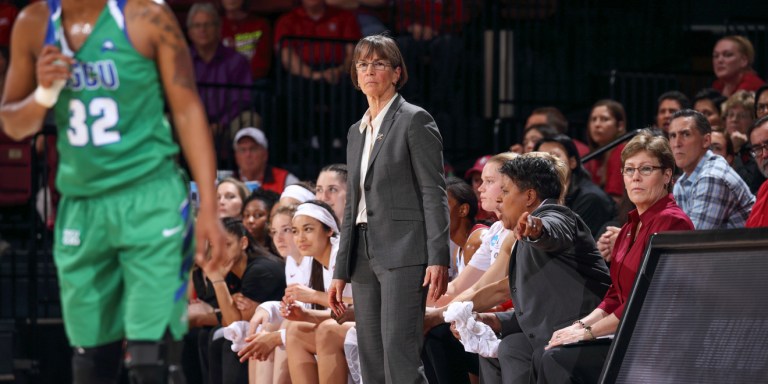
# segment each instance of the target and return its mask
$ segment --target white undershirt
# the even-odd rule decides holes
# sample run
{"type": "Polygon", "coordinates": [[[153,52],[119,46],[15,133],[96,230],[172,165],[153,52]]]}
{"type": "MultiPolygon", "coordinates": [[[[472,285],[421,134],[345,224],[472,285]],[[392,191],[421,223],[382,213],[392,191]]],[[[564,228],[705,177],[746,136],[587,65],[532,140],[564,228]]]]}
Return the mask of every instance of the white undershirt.
{"type": "Polygon", "coordinates": [[[364,185],[367,173],[371,151],[376,141],[383,139],[377,136],[384,118],[393,102],[397,97],[397,92],[379,112],[375,118],[371,121],[370,107],[365,113],[361,120],[360,129],[361,134],[366,134],[365,137],[363,152],[361,158],[361,166],[360,164],[361,173],[359,189],[360,193],[360,198],[355,224],[367,223],[367,209],[365,195],[364,185]]]}

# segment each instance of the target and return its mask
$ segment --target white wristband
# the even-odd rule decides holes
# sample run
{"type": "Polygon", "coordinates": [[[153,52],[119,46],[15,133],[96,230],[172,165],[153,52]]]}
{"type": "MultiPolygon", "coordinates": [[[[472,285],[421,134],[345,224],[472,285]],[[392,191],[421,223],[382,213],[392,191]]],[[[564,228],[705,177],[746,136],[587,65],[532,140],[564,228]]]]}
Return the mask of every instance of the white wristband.
{"type": "Polygon", "coordinates": [[[58,97],[66,82],[65,80],[55,80],[50,88],[45,88],[39,85],[34,92],[34,100],[40,105],[47,108],[51,108],[57,103],[58,97]]]}

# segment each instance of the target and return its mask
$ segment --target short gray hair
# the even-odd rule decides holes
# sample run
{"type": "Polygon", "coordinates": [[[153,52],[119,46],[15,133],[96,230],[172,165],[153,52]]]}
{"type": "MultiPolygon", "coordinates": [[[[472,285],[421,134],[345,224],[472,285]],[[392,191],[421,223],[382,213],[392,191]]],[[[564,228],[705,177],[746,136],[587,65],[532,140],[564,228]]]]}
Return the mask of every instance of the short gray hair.
{"type": "Polygon", "coordinates": [[[204,2],[195,3],[190,9],[187,15],[187,25],[188,29],[191,26],[194,15],[200,12],[204,12],[209,14],[213,17],[215,25],[220,26],[221,22],[218,12],[215,7],[212,3],[204,2]]]}

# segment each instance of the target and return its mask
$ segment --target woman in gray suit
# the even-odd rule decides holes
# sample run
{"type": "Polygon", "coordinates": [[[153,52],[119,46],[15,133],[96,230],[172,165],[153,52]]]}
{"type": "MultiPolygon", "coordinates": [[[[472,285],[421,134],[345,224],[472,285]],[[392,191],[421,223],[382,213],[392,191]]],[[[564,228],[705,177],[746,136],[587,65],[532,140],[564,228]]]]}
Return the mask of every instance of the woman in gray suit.
{"type": "Polygon", "coordinates": [[[442,139],[432,116],[421,108],[406,102],[396,91],[407,81],[407,71],[401,54],[393,39],[377,34],[363,39],[355,47],[351,71],[352,83],[366,95],[369,107],[360,121],[350,127],[347,148],[348,194],[334,279],[328,293],[331,308],[339,315],[345,310],[340,295],[347,282],[352,281],[363,382],[368,383],[427,383],[420,357],[423,339],[422,328],[426,296],[438,299],[446,290],[449,258],[448,227],[449,217],[443,170],[442,139]]]}

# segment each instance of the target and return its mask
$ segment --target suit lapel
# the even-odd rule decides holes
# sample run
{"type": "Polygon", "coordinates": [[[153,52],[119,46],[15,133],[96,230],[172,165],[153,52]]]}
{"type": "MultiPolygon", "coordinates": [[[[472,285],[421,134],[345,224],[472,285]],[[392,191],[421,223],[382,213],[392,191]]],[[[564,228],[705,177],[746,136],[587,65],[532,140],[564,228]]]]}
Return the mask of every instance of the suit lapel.
{"type": "Polygon", "coordinates": [[[383,120],[380,128],[377,137],[373,138],[374,141],[372,151],[369,158],[368,169],[369,170],[379,152],[382,147],[393,124],[395,115],[404,102],[404,99],[398,95],[396,100],[394,101],[383,120]]]}
{"type": "MultiPolygon", "coordinates": [[[[350,172],[352,176],[353,186],[352,191],[355,195],[359,189],[355,187],[360,185],[361,169],[361,163],[364,146],[366,132],[360,133],[359,125],[353,128],[354,132],[352,136],[355,140],[351,143],[352,155],[349,160],[350,172]]],[[[359,196],[355,201],[359,200],[359,196]]]]}

